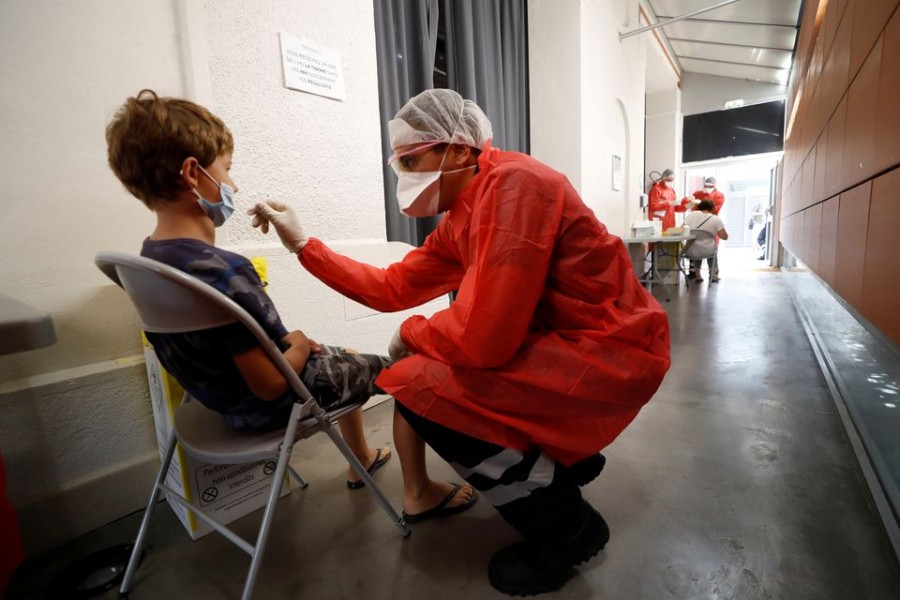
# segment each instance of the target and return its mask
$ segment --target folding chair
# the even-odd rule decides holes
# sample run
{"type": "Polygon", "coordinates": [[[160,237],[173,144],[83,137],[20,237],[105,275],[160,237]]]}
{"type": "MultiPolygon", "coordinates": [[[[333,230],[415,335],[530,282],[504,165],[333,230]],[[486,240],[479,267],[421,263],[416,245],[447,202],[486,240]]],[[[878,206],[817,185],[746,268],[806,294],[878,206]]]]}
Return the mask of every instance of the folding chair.
{"type": "Polygon", "coordinates": [[[215,288],[179,270],[154,260],[117,252],[104,252],[97,255],[95,263],[109,278],[126,291],[136,308],[143,328],[147,331],[162,333],[194,331],[240,322],[253,334],[286,379],[298,399],[294,405],[285,429],[257,434],[235,431],[226,425],[221,415],[206,408],[186,392],[182,405],[174,412],[174,423],[120,589],[120,597],[128,593],[141,554],[152,513],[162,490],[171,499],[186,508],[252,557],[242,596],[244,600],[251,598],[286,471],[290,472],[304,489],[308,484],[288,465],[294,443],[322,430],[329,436],[404,537],[410,534],[410,528],[391,505],[333,426],[333,422],[343,415],[359,407],[359,403],[327,412],[319,406],[273,342],[249,313],[215,288]],[[174,454],[176,441],[188,455],[213,464],[246,463],[277,456],[277,464],[255,545],[251,544],[204,513],[197,504],[186,499],[165,484],[166,475],[174,454]]]}
{"type": "MultiPolygon", "coordinates": [[[[689,241],[685,244],[681,255],[687,260],[687,273],[692,274],[690,261],[700,261],[712,258],[712,264],[710,268],[710,281],[718,272],[717,253],[718,247],[715,234],[702,229],[692,229],[691,233],[695,235],[695,239],[689,241]],[[710,240],[712,247],[712,252],[708,252],[708,244],[697,244],[705,240],[710,240]],[[706,250],[703,246],[707,246],[706,250]]],[[[686,278],[687,285],[689,288],[691,277],[686,278]]],[[[699,268],[697,274],[699,277],[699,268]]]]}

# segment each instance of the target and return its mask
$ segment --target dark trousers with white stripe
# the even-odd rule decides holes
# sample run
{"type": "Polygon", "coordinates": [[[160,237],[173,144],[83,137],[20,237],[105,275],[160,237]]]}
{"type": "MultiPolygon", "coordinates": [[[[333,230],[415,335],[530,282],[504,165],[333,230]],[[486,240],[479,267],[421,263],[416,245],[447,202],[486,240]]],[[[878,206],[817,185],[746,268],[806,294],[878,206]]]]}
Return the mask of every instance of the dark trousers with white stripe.
{"type": "Polygon", "coordinates": [[[450,465],[489,502],[497,509],[501,516],[527,539],[541,543],[555,544],[562,543],[578,530],[591,509],[583,499],[579,486],[596,476],[606,460],[599,454],[580,464],[582,468],[568,468],[549,457],[536,447],[523,451],[506,448],[463,434],[421,417],[396,401],[397,409],[410,425],[437,454],[450,465]]]}

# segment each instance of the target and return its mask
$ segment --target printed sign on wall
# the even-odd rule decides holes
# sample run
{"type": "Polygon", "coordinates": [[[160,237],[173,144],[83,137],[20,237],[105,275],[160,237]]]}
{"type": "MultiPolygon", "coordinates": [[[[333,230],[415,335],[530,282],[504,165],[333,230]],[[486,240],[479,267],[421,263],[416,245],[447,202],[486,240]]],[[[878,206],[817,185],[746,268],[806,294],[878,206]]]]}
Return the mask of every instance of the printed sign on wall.
{"type": "Polygon", "coordinates": [[[345,97],[341,60],[339,53],[310,40],[301,38],[282,32],[280,38],[285,88],[306,92],[343,101],[345,97]]]}

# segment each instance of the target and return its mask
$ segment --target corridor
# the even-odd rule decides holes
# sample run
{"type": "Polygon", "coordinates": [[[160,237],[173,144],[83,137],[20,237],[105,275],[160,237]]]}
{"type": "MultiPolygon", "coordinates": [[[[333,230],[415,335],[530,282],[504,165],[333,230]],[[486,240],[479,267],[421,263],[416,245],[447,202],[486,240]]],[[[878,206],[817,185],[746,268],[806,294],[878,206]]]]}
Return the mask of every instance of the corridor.
{"type": "MultiPolygon", "coordinates": [[[[673,365],[660,391],[607,452],[607,470],[583,492],[611,524],[612,538],[605,551],[584,566],[562,591],[542,597],[621,600],[702,599],[895,599],[900,597],[900,572],[869,497],[851,447],[794,306],[784,273],[724,255],[721,284],[683,289],[664,305],[671,320],[673,365]]],[[[344,484],[345,467],[324,435],[297,448],[293,464],[312,484],[307,490],[296,489],[281,501],[257,589],[256,598],[377,599],[458,599],[503,598],[487,583],[486,564],[493,551],[517,538],[485,501],[459,517],[415,526],[412,536],[404,541],[366,493],[348,491],[344,484]]],[[[131,598],[239,598],[248,557],[215,535],[191,542],[167,506],[160,506],[131,598]]],[[[52,576],[69,561],[104,546],[129,542],[138,526],[139,514],[124,518],[27,565],[9,598],[62,597],[49,592],[52,576]]],[[[391,402],[369,409],[366,419],[372,442],[390,443],[391,402]]],[[[394,460],[375,477],[392,500],[399,502],[401,487],[399,464],[394,460]]],[[[430,454],[431,471],[442,478],[456,479],[451,470],[430,454]]],[[[248,536],[259,514],[241,520],[237,531],[248,536]]]]}

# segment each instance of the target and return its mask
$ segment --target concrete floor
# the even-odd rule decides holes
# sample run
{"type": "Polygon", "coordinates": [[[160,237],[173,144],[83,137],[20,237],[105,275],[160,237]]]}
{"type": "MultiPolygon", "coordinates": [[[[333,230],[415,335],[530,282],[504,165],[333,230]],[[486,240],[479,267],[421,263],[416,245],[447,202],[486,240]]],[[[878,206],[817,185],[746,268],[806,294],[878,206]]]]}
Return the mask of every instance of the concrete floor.
{"type": "MultiPolygon", "coordinates": [[[[609,522],[613,537],[604,552],[583,567],[562,591],[543,598],[664,599],[900,599],[900,570],[870,501],[851,448],[779,272],[741,269],[722,257],[722,283],[682,289],[666,306],[672,325],[672,368],[658,394],[607,452],[607,470],[583,491],[609,522]]],[[[484,501],[457,518],[415,526],[412,537],[403,539],[365,491],[349,491],[344,487],[345,465],[324,435],[297,447],[293,463],[312,484],[307,490],[296,489],[280,502],[255,598],[378,599],[502,599],[487,583],[486,566],[491,553],[518,537],[484,501]]],[[[168,598],[239,598],[248,562],[246,555],[214,534],[192,543],[167,506],[160,505],[149,538],[151,544],[130,597],[134,600],[168,598]]],[[[59,597],[48,591],[56,573],[69,562],[96,549],[131,541],[141,516],[136,513],[25,564],[11,598],[59,597]]],[[[370,440],[379,445],[390,442],[391,402],[366,411],[370,440]]],[[[399,504],[401,487],[399,464],[394,460],[375,477],[390,498],[399,504]]],[[[456,481],[453,471],[431,453],[429,465],[434,476],[456,481]]],[[[250,537],[259,517],[252,515],[237,523],[237,532],[250,537]]]]}

